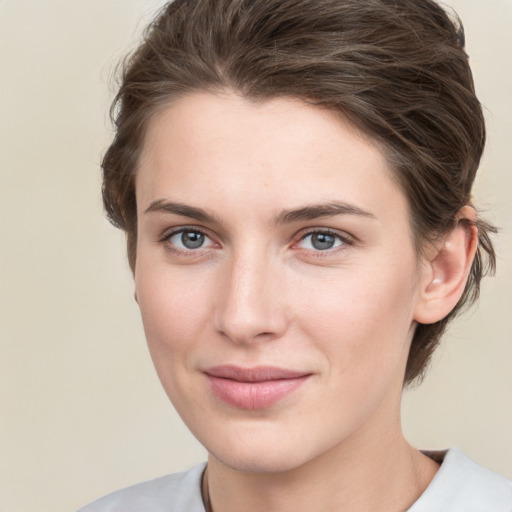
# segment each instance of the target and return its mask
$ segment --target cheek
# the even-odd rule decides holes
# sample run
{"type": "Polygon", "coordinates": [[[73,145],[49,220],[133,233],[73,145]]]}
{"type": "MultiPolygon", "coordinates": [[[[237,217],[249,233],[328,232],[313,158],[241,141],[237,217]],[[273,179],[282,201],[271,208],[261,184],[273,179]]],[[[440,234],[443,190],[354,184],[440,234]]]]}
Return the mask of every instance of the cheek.
{"type": "Polygon", "coordinates": [[[186,272],[173,272],[168,268],[158,268],[158,265],[143,266],[139,264],[136,280],[137,295],[149,351],[158,376],[165,391],[171,401],[187,423],[187,418],[194,410],[203,410],[199,395],[193,393],[193,387],[184,385],[188,382],[190,372],[194,370],[193,357],[201,338],[201,334],[206,332],[206,322],[209,317],[205,296],[205,288],[197,285],[197,280],[191,279],[186,272]],[[189,407],[192,402],[195,407],[189,407]]]}
{"type": "Polygon", "coordinates": [[[168,268],[163,270],[156,265],[145,265],[142,261],[137,268],[136,275],[136,287],[138,300],[148,344],[156,364],[159,356],[167,356],[178,353],[189,347],[198,338],[197,334],[204,329],[204,325],[208,317],[208,307],[205,300],[205,286],[199,286],[200,281],[196,276],[193,280],[188,272],[178,272],[168,268]]]}
{"type": "Polygon", "coordinates": [[[345,272],[341,270],[330,276],[326,276],[325,281],[294,294],[299,322],[303,331],[307,331],[309,338],[315,339],[330,360],[330,366],[345,374],[359,374],[364,379],[365,375],[381,373],[387,368],[394,370],[405,363],[410,339],[414,293],[414,276],[405,266],[388,264],[380,268],[361,265],[359,269],[345,272]]]}

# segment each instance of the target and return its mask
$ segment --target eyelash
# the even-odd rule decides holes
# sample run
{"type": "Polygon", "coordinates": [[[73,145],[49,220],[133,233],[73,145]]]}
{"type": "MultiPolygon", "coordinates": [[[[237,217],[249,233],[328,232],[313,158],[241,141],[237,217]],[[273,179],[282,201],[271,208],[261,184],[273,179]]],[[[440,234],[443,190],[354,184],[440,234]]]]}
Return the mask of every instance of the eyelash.
{"type": "Polygon", "coordinates": [[[208,235],[208,233],[200,228],[189,226],[191,227],[184,226],[166,233],[157,241],[163,243],[166,249],[175,254],[189,256],[198,256],[203,252],[205,248],[201,247],[196,249],[182,249],[173,244],[170,240],[175,236],[180,234],[187,233],[194,233],[202,235],[212,241],[212,237],[208,235]]]}
{"type": "MultiPolygon", "coordinates": [[[[347,246],[351,246],[355,244],[354,239],[346,234],[342,234],[334,230],[328,229],[320,229],[316,228],[299,234],[298,239],[291,245],[293,247],[304,241],[307,237],[315,235],[326,235],[331,236],[341,242],[339,245],[332,248],[328,248],[323,250],[319,249],[303,249],[315,257],[325,257],[331,255],[336,252],[346,249],[347,246]]],[[[194,249],[182,249],[170,242],[173,237],[180,234],[189,232],[199,234],[210,240],[213,238],[204,230],[197,227],[191,227],[184,226],[166,233],[157,241],[165,245],[166,249],[175,254],[187,256],[199,256],[207,248],[201,247],[194,249]]],[[[297,250],[301,250],[299,247],[297,250]]]]}
{"type": "Polygon", "coordinates": [[[318,249],[304,249],[314,256],[318,258],[327,257],[336,252],[344,250],[349,246],[355,245],[355,240],[347,234],[341,234],[340,232],[330,229],[320,229],[312,229],[301,234],[298,241],[293,244],[296,245],[304,241],[307,237],[315,235],[329,235],[341,242],[338,246],[322,250],[318,249]]]}

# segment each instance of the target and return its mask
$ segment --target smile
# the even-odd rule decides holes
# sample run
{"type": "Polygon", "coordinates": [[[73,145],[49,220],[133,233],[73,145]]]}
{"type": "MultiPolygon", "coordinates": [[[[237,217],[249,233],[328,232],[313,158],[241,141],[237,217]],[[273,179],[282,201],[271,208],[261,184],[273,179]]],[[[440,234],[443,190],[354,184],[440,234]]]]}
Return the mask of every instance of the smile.
{"type": "Polygon", "coordinates": [[[243,368],[230,365],[211,367],[205,371],[212,391],[215,396],[227,404],[241,409],[254,410],[270,407],[289,395],[299,388],[312,374],[280,368],[262,366],[251,368],[243,368]]]}

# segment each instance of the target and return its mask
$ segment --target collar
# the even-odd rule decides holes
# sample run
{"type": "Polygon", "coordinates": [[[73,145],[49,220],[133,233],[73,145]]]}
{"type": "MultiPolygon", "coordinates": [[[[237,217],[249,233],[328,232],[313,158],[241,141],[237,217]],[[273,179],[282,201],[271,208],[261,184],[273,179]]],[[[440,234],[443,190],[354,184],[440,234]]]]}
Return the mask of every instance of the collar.
{"type": "Polygon", "coordinates": [[[436,452],[422,452],[437,462],[441,462],[441,466],[438,472],[423,494],[407,512],[512,512],[512,483],[501,476],[475,463],[459,449],[455,447],[449,450],[436,452]]]}

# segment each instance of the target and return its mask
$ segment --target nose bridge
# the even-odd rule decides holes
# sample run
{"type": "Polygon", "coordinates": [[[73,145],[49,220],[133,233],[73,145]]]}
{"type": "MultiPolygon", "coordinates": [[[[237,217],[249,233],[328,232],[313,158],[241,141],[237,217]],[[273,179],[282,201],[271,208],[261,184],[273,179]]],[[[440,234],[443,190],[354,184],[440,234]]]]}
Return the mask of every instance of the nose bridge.
{"type": "Polygon", "coordinates": [[[283,296],[278,292],[283,284],[278,278],[278,272],[268,255],[268,251],[262,248],[254,249],[247,249],[233,254],[226,266],[226,271],[223,292],[219,298],[217,314],[217,326],[218,330],[235,342],[244,343],[263,338],[269,339],[279,337],[286,327],[286,314],[283,302],[283,296]]]}

